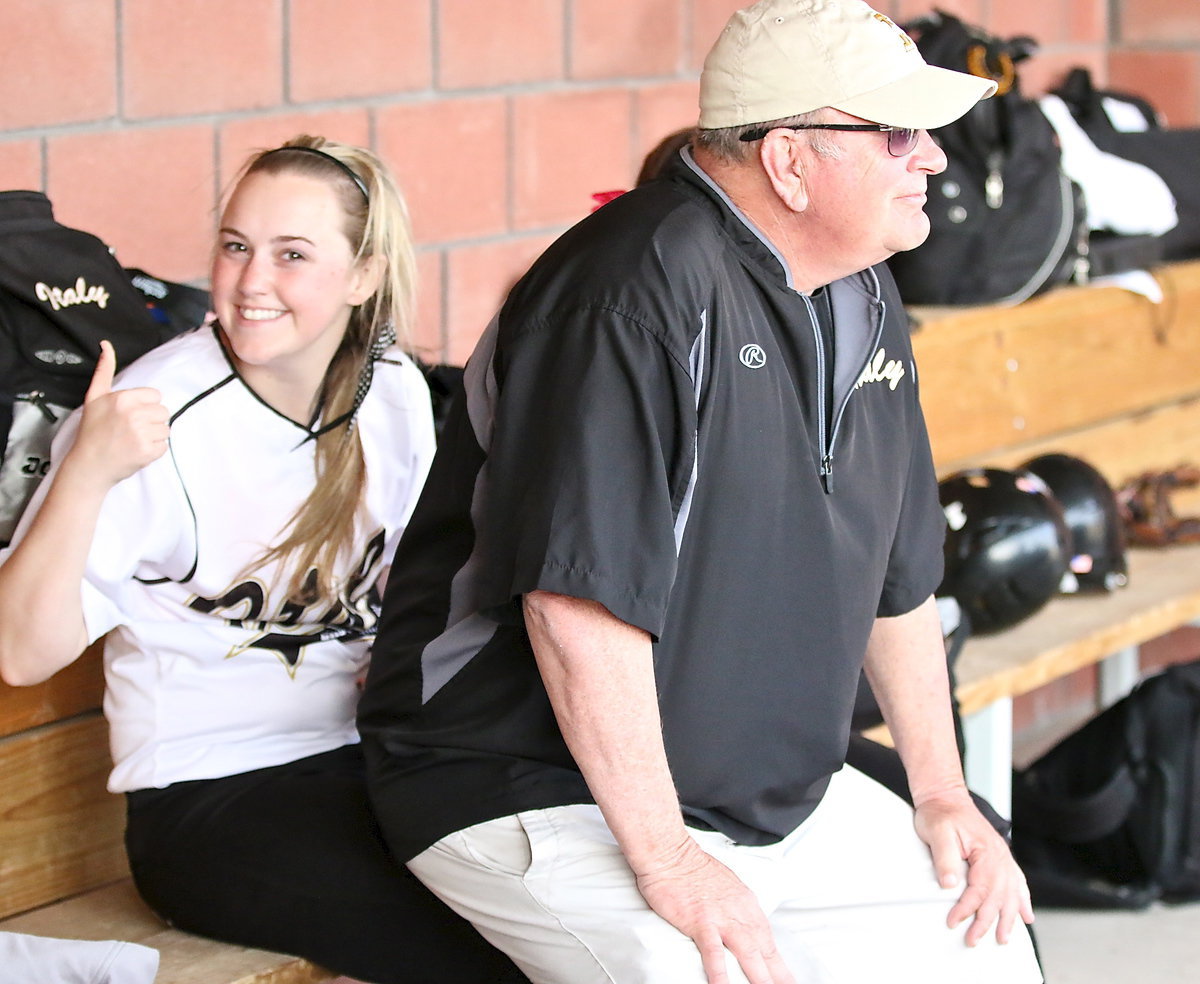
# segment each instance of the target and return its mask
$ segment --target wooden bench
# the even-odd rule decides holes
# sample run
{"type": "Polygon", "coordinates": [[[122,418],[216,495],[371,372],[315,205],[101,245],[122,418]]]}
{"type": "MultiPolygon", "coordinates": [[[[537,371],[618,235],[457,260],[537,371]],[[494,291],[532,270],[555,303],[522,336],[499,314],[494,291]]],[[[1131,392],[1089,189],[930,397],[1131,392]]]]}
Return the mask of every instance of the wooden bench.
{"type": "Polygon", "coordinates": [[[307,961],[287,955],[218,943],[169,928],[141,902],[130,880],[123,846],[124,798],[105,791],[110,764],[106,724],[99,710],[103,685],[100,649],[95,645],[76,662],[45,683],[31,688],[0,688],[0,930],[59,938],[131,941],[158,949],[161,963],[155,984],[313,984],[330,979],[329,973],[307,961]]]}
{"type": "MultiPolygon", "coordinates": [[[[1015,308],[915,312],[921,323],[914,336],[923,396],[940,474],[971,465],[1013,466],[1043,451],[1058,450],[1083,456],[1115,483],[1147,469],[1200,460],[1200,263],[1174,265],[1156,272],[1167,299],[1160,305],[1117,289],[1075,288],[1058,291],[1015,308]]],[[[44,684],[23,690],[0,686],[0,920],[0,929],[82,939],[124,939],[158,947],[163,958],[157,984],[306,984],[328,978],[324,971],[296,958],[215,943],[167,928],[139,902],[129,881],[122,843],[123,801],[103,788],[109,767],[105,724],[98,709],[103,685],[99,653],[94,650],[44,684]]],[[[1200,617],[1200,547],[1132,551],[1130,586],[1111,595],[1064,597],[1010,631],[969,641],[958,664],[959,694],[967,717],[970,783],[1007,814],[1012,698],[1085,666],[1104,661],[1111,700],[1136,678],[1136,645],[1200,617]]],[[[1178,500],[1179,509],[1200,511],[1199,490],[1178,500]]]]}
{"type": "MultiPolygon", "coordinates": [[[[1172,264],[1153,271],[1164,298],[1160,304],[1130,291],[1107,287],[1063,288],[1013,308],[917,309],[913,340],[925,409],[940,477],[971,466],[1013,467],[1043,452],[1060,451],[1082,457],[1100,470],[1114,487],[1142,472],[1200,460],[1200,262],[1172,264]]],[[[1110,703],[1128,691],[1139,677],[1137,646],[1200,618],[1200,546],[1132,549],[1129,586],[1110,594],[1059,596],[1033,617],[1006,631],[969,640],[958,663],[958,693],[966,720],[968,782],[1005,814],[1009,813],[1012,758],[1012,699],[1082,668],[1100,663],[1100,704],[1110,703]]],[[[1200,515],[1200,489],[1192,489],[1173,500],[1180,515],[1200,515]]]]}

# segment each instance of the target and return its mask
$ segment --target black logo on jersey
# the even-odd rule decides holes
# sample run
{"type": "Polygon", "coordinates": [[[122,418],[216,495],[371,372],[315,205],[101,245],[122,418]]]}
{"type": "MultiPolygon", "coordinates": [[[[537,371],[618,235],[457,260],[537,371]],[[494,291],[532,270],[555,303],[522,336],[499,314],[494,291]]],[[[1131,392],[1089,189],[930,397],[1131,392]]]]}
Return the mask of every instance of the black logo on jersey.
{"type": "MultiPolygon", "coordinates": [[[[315,642],[352,641],[371,634],[377,621],[381,598],[376,584],[383,555],[385,535],[381,529],[369,541],[353,574],[346,580],[335,602],[303,605],[290,601],[272,605],[268,587],[254,577],[234,585],[216,598],[192,597],[187,606],[195,611],[223,616],[228,625],[249,630],[252,634],[241,644],[230,651],[225,658],[232,658],[250,649],[273,651],[293,676],[303,660],[303,648],[315,642]]],[[[315,586],[317,579],[316,568],[308,572],[305,586],[315,586]]]]}

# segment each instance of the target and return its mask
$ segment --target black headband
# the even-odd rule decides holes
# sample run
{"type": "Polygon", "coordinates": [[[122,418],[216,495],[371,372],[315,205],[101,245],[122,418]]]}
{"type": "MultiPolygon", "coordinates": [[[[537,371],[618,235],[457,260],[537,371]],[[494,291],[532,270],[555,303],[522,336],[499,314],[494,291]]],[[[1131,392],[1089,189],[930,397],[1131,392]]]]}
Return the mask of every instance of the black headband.
{"type": "Polygon", "coordinates": [[[267,151],[260,156],[259,160],[272,154],[288,151],[296,151],[304,153],[314,154],[334,164],[351,178],[369,204],[370,197],[366,183],[356,172],[345,163],[336,157],[324,151],[314,147],[286,145],[267,151]]]}

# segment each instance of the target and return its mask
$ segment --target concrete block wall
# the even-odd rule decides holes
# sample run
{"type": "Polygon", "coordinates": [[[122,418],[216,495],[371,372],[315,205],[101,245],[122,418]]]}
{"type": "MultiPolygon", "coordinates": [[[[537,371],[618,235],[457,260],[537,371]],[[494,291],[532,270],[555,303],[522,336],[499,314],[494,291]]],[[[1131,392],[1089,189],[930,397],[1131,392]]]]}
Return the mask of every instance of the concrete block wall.
{"type": "MultiPolygon", "coordinates": [[[[592,192],[629,187],[644,154],[662,135],[695,119],[697,73],[705,52],[738,0],[6,0],[0,6],[0,188],[43,190],[51,197],[61,221],[104,237],[124,262],[172,279],[203,282],[219,195],[247,153],[305,130],[372,146],[393,166],[409,200],[421,256],[419,342],[427,356],[462,363],[511,282],[557,233],[590,210],[592,192]]],[[[1022,72],[1026,91],[1041,91],[1073,64],[1087,65],[1101,82],[1142,92],[1180,126],[1200,123],[1200,7],[1178,0],[943,0],[940,7],[1001,34],[1028,33],[1043,47],[1022,72]]],[[[901,22],[929,11],[931,0],[878,0],[876,7],[901,22]]]]}

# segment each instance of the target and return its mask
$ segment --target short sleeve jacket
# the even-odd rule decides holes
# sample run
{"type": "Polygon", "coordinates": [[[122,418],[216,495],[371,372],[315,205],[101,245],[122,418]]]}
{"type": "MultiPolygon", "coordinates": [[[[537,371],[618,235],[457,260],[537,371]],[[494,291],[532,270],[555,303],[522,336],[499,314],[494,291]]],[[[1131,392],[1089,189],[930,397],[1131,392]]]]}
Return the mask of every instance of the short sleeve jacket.
{"type": "Polygon", "coordinates": [[[359,726],[383,752],[393,786],[412,795],[405,847],[414,854],[454,829],[516,811],[591,800],[557,728],[521,620],[520,597],[535,588],[593,600],[651,635],[666,751],[687,821],[752,845],[777,841],[808,816],[842,761],[859,670],[875,618],[908,612],[931,594],[940,580],[943,525],[904,314],[885,269],[871,269],[828,286],[836,333],[831,367],[810,299],[792,288],[783,259],[686,156],[666,178],[615,200],[562,236],[516,286],[468,363],[464,395],[452,413],[426,488],[393,566],[359,726]]]}

